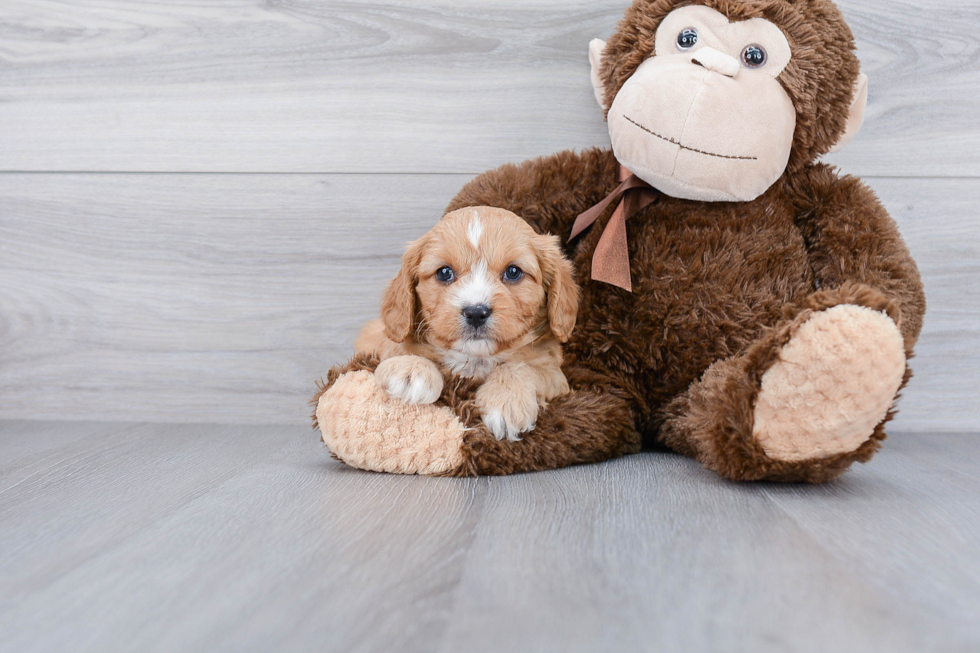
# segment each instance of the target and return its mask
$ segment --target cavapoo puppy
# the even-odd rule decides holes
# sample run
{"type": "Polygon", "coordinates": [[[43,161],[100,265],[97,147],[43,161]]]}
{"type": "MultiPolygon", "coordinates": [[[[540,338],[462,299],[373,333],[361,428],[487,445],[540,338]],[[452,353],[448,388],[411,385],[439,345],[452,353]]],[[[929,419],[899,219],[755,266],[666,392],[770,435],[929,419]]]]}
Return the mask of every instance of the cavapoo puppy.
{"type": "Polygon", "coordinates": [[[519,440],[519,434],[534,428],[540,405],[569,390],[561,369],[562,355],[560,343],[568,340],[576,320],[579,290],[573,279],[571,264],[563,257],[557,236],[539,235],[520,217],[501,208],[469,207],[446,215],[431,231],[407,246],[400,271],[384,292],[380,318],[365,325],[354,346],[358,353],[373,353],[383,360],[374,372],[379,383],[390,395],[414,404],[436,402],[444,388],[441,369],[482,382],[475,395],[484,422],[498,439],[519,440]]]}

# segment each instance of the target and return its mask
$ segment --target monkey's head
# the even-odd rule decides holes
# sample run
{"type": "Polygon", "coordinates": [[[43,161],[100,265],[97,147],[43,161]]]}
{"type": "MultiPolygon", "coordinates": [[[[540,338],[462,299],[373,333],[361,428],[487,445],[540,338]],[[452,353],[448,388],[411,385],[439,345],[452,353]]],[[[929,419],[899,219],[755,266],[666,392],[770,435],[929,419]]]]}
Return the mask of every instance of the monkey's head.
{"type": "Polygon", "coordinates": [[[608,43],[595,39],[590,46],[593,87],[607,117],[613,149],[618,160],[643,180],[672,197],[709,201],[749,201],[761,195],[787,170],[791,173],[824,154],[840,148],[856,133],[862,122],[867,96],[867,78],[859,72],[852,35],[835,4],[827,0],[636,0],[608,43]]]}

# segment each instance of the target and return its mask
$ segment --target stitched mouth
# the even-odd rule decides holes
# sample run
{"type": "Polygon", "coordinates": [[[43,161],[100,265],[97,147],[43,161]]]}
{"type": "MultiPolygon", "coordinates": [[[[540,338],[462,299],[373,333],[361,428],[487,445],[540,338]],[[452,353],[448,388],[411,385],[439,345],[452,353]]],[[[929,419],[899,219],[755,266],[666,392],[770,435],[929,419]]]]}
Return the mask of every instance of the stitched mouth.
{"type": "Polygon", "coordinates": [[[676,145],[683,150],[687,150],[701,154],[721,158],[735,160],[757,160],[757,157],[753,157],[726,155],[709,152],[687,146],[671,138],[662,135],[655,132],[633,120],[628,115],[622,114],[625,119],[640,129],[660,139],[676,145]]]}

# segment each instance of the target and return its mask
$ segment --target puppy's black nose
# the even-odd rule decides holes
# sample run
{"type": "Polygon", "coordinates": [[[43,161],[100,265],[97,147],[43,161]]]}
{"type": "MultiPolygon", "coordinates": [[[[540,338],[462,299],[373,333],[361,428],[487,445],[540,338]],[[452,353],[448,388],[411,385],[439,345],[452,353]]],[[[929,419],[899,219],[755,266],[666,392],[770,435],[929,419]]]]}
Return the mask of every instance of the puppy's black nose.
{"type": "Polygon", "coordinates": [[[468,306],[462,309],[462,314],[468,324],[472,327],[477,328],[484,325],[492,313],[492,309],[488,306],[484,304],[468,306]]]}

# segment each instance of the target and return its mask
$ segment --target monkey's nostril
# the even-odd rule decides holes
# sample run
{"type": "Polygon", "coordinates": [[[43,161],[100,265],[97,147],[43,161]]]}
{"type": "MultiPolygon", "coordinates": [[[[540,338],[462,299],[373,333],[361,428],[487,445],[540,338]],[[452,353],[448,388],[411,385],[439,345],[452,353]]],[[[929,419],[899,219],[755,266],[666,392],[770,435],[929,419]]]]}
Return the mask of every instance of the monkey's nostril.
{"type": "Polygon", "coordinates": [[[691,62],[699,65],[710,71],[718,73],[725,76],[733,78],[738,75],[741,65],[737,59],[715,49],[710,47],[703,47],[695,52],[691,58],[691,62]]]}
{"type": "Polygon", "coordinates": [[[492,309],[488,306],[484,304],[468,306],[462,309],[461,312],[467,323],[474,328],[479,327],[484,325],[492,313],[492,309]]]}

